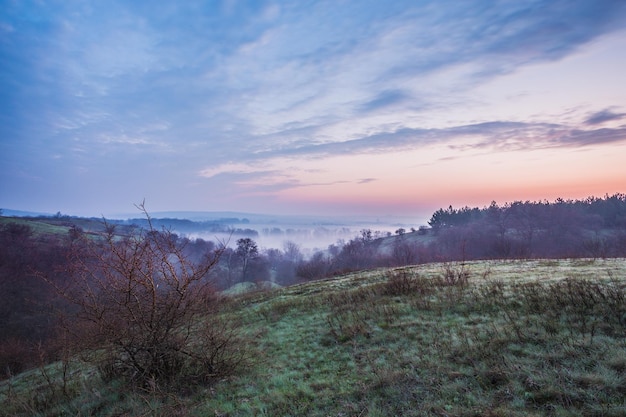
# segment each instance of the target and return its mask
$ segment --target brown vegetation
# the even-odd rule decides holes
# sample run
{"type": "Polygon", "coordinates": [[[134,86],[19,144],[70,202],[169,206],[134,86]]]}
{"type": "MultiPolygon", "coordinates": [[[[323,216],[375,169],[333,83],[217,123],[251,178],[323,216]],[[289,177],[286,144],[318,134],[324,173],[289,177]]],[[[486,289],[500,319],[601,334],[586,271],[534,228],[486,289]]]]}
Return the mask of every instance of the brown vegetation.
{"type": "Polygon", "coordinates": [[[70,278],[64,287],[48,279],[62,297],[74,306],[73,314],[68,316],[65,327],[74,337],[79,350],[92,352],[91,359],[96,361],[102,375],[108,379],[122,378],[143,387],[187,381],[204,382],[215,377],[230,373],[244,357],[232,350],[237,342],[235,328],[228,324],[211,320],[211,312],[219,307],[219,299],[206,276],[219,260],[220,250],[205,254],[204,259],[198,264],[190,262],[184,254],[184,248],[169,230],[155,231],[146,212],[149,228],[122,239],[115,235],[114,227],[108,227],[105,234],[97,240],[85,238],[73,243],[67,272],[70,278]]]}

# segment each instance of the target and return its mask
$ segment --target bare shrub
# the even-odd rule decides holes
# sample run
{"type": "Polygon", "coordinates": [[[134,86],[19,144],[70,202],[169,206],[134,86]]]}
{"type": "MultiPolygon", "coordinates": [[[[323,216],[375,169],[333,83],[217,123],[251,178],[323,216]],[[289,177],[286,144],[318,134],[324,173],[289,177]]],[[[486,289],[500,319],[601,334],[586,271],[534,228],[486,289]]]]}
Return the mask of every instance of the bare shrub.
{"type": "Polygon", "coordinates": [[[451,262],[443,263],[441,279],[442,277],[442,284],[452,286],[463,286],[467,285],[470,276],[470,272],[467,268],[465,262],[455,263],[451,262]]]}
{"type": "Polygon", "coordinates": [[[219,300],[206,276],[217,262],[222,249],[206,254],[201,263],[191,263],[184,254],[184,246],[169,230],[157,231],[153,227],[149,216],[142,203],[138,207],[148,218],[148,229],[123,238],[115,234],[114,228],[106,224],[106,233],[99,239],[81,238],[71,251],[69,284],[63,288],[56,286],[57,290],[75,306],[76,314],[67,321],[68,327],[73,330],[79,349],[90,348],[91,357],[104,378],[121,378],[143,387],[172,384],[184,380],[204,381],[231,372],[235,364],[245,356],[236,353],[238,348],[236,329],[207,317],[217,312],[219,300]]]}
{"type": "Polygon", "coordinates": [[[386,295],[396,296],[405,295],[410,295],[413,291],[415,286],[414,281],[410,275],[404,269],[399,271],[390,271],[387,275],[387,281],[383,285],[383,293],[386,295]]]}
{"type": "Polygon", "coordinates": [[[434,283],[429,279],[425,277],[411,273],[403,269],[401,270],[391,270],[387,275],[387,281],[382,284],[382,291],[384,295],[397,296],[410,295],[424,295],[431,294],[434,290],[434,283]]]}
{"type": "Polygon", "coordinates": [[[578,330],[583,336],[588,333],[592,341],[599,327],[606,333],[623,332],[626,314],[624,289],[617,282],[606,282],[584,279],[567,278],[550,286],[549,291],[551,302],[552,313],[558,317],[560,316],[569,324],[570,332],[578,330]]]}

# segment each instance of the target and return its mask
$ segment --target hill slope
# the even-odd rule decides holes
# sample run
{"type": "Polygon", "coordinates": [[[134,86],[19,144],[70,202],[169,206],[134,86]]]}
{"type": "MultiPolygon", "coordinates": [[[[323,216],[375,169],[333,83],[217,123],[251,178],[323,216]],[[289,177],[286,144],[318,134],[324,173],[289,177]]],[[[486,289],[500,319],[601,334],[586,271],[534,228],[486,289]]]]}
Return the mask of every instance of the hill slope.
{"type": "Polygon", "coordinates": [[[176,393],[129,391],[114,381],[104,383],[90,367],[75,361],[63,378],[61,363],[17,376],[0,386],[1,409],[8,415],[112,415],[323,416],[429,416],[625,415],[626,383],[626,259],[608,260],[550,260],[433,264],[413,267],[367,271],[267,292],[251,293],[233,297],[221,315],[237,322],[248,343],[241,349],[250,349],[257,361],[241,374],[206,387],[190,387],[188,391],[176,393]]]}

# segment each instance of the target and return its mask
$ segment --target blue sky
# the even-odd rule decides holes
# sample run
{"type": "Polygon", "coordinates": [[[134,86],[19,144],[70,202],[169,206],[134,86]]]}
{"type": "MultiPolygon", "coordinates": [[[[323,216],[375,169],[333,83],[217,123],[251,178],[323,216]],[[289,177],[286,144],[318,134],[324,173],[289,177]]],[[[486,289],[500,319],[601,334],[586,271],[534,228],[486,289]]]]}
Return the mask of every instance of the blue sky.
{"type": "Polygon", "coordinates": [[[425,215],[440,207],[531,199],[577,198],[626,191],[626,2],[620,0],[454,1],[234,1],[0,1],[0,207],[95,216],[133,211],[133,204],[145,199],[149,210],[226,210],[284,214],[425,215]]]}

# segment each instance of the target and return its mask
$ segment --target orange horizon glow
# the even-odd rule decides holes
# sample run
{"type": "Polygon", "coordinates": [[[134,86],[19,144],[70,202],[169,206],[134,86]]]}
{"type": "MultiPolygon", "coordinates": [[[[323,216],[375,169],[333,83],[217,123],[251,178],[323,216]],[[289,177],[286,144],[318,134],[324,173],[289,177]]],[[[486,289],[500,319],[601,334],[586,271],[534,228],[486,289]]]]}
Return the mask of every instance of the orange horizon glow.
{"type": "MultiPolygon", "coordinates": [[[[598,146],[586,148],[583,152],[574,150],[552,149],[510,152],[488,152],[471,155],[456,154],[447,150],[449,159],[441,160],[441,149],[434,149],[389,155],[386,160],[393,161],[393,170],[388,165],[371,163],[373,156],[365,155],[343,157],[340,162],[330,158],[320,163],[316,175],[297,175],[303,182],[310,181],[313,185],[291,187],[278,193],[278,201],[301,206],[317,205],[331,207],[353,208],[371,212],[384,210],[406,214],[412,211],[435,207],[460,206],[487,206],[494,200],[500,205],[516,201],[553,201],[559,198],[576,200],[591,197],[602,197],[626,191],[626,169],[621,168],[621,155],[612,148],[598,146]],[[418,156],[439,157],[434,163],[414,164],[418,156]],[[336,182],[323,171],[324,167],[335,177],[339,171],[345,180],[336,182]],[[362,182],[362,177],[372,179],[362,182]]],[[[309,161],[303,163],[310,168],[316,163],[309,161]]]]}

